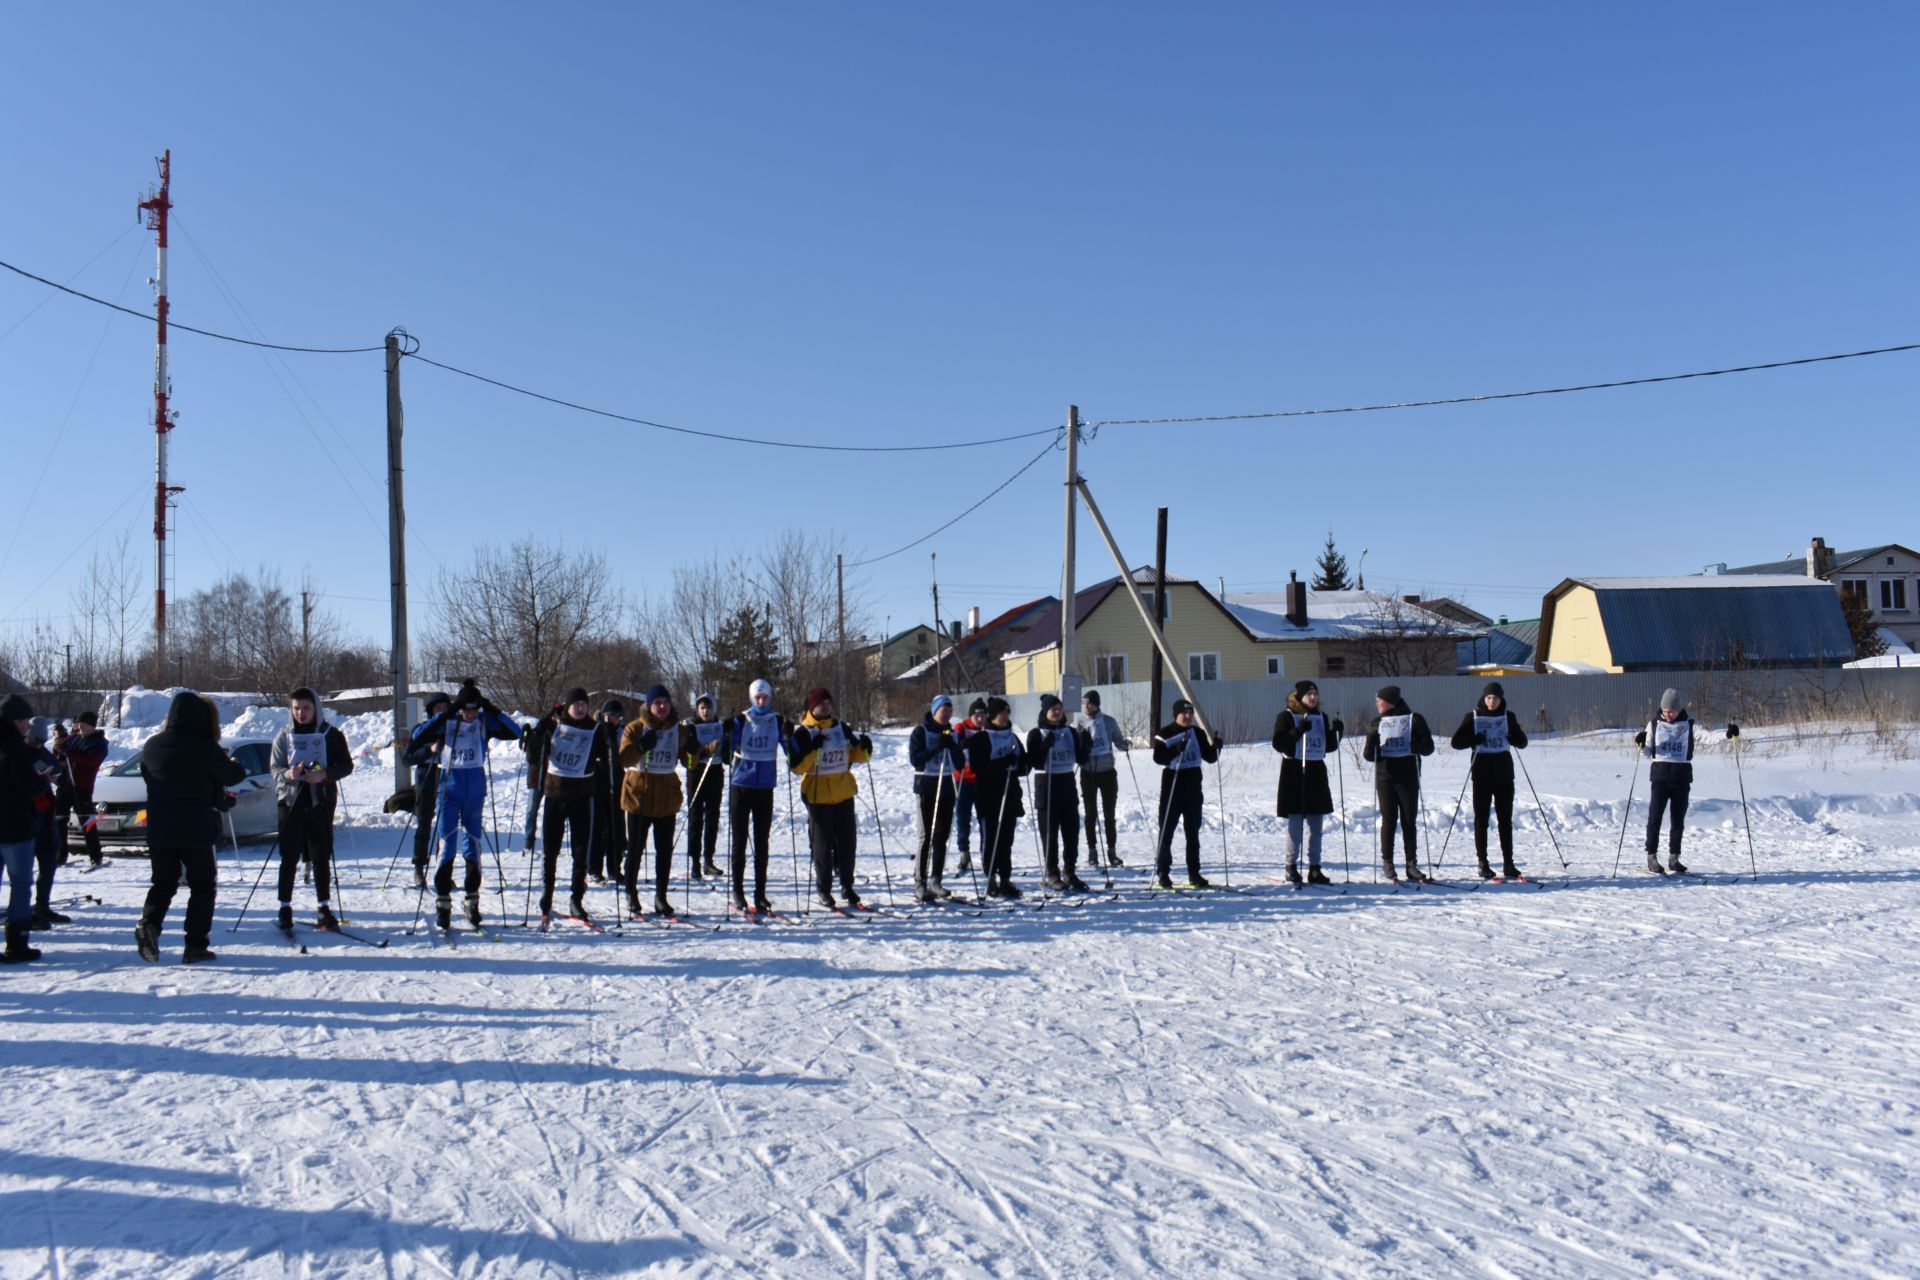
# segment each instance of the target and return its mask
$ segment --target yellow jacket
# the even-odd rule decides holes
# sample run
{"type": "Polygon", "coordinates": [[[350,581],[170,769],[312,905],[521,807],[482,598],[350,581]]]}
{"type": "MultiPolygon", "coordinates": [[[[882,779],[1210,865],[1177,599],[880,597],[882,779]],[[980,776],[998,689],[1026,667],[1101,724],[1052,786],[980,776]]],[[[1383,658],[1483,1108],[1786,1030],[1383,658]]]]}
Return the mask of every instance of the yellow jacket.
{"type": "Polygon", "coordinates": [[[851,800],[858,792],[857,782],[851,766],[869,761],[870,754],[852,741],[852,734],[847,734],[848,768],[844,772],[821,775],[816,773],[820,755],[820,737],[837,728],[847,732],[831,718],[821,721],[808,712],[802,716],[795,734],[797,750],[801,731],[806,732],[805,753],[791,758],[791,770],[802,777],[801,794],[806,803],[820,805],[835,804],[851,800]]]}
{"type": "MultiPolygon", "coordinates": [[[[650,819],[676,816],[684,799],[679,775],[675,772],[649,773],[642,765],[647,753],[640,746],[641,737],[651,728],[663,737],[672,732],[679,738],[674,752],[677,762],[684,765],[691,760],[688,739],[692,736],[681,732],[676,720],[655,721],[644,705],[635,717],[626,723],[619,746],[618,761],[625,771],[620,790],[620,802],[623,810],[650,819]]],[[[655,750],[661,750],[663,745],[656,741],[655,750]]]]}

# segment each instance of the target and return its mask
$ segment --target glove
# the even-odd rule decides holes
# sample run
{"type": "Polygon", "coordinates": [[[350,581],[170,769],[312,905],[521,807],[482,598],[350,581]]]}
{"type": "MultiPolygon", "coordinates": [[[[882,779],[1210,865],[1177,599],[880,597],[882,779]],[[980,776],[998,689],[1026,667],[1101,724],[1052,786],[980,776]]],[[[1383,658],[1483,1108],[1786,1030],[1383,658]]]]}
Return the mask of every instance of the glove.
{"type": "Polygon", "coordinates": [[[237,796],[230,792],[223,792],[221,796],[216,800],[214,806],[218,812],[228,812],[237,806],[237,796]]]}
{"type": "Polygon", "coordinates": [[[1476,731],[1473,736],[1473,741],[1475,746],[1485,746],[1487,739],[1487,734],[1483,731],[1476,731]]]}
{"type": "Polygon", "coordinates": [[[856,745],[864,752],[871,754],[872,750],[872,740],[867,734],[860,734],[856,740],[856,745]]]}
{"type": "Polygon", "coordinates": [[[1644,747],[1646,740],[1646,734],[1645,729],[1635,733],[1633,740],[1637,746],[1644,747]]]}
{"type": "Polygon", "coordinates": [[[1726,736],[1731,739],[1740,737],[1740,730],[1737,724],[1729,722],[1726,728],[1726,736]]]}
{"type": "Polygon", "coordinates": [[[940,732],[943,737],[951,735],[952,731],[951,726],[942,726],[940,732]]]}
{"type": "Polygon", "coordinates": [[[658,730],[649,727],[639,736],[638,743],[642,751],[651,751],[658,742],[658,730]]]}
{"type": "Polygon", "coordinates": [[[1344,736],[1345,732],[1345,727],[1342,720],[1336,719],[1331,722],[1331,726],[1334,733],[1338,735],[1344,736]]]}

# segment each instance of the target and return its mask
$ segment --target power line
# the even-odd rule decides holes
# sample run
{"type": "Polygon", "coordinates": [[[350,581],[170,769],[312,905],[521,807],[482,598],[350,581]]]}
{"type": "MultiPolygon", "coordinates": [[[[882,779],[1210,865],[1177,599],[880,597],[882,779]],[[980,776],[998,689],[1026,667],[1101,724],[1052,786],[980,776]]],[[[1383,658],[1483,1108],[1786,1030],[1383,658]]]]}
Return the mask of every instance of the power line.
{"type": "Polygon", "coordinates": [[[968,449],[1056,434],[1056,427],[984,439],[920,445],[837,445],[744,436],[672,425],[606,410],[538,392],[427,358],[415,352],[403,352],[408,358],[480,382],[527,397],[592,415],[674,433],[735,443],[787,449],[855,453],[906,453],[968,449]]]}
{"type": "Polygon", "coordinates": [[[850,563],[847,567],[856,568],[877,563],[912,549],[938,535],[978,509],[1017,479],[1049,453],[1057,449],[1064,438],[1064,429],[1054,433],[1054,439],[1049,441],[1048,445],[1010,476],[956,516],[914,541],[881,555],[850,563]]]}
{"type": "Polygon", "coordinates": [[[1243,421],[1357,413],[1475,403],[1564,394],[1721,376],[1920,350],[1920,342],[1837,354],[1777,361],[1694,372],[1500,393],[1343,407],[1200,416],[1100,420],[1085,425],[1096,427],[1127,425],[1159,425],[1243,421]]]}
{"type": "Polygon", "coordinates": [[[20,598],[20,604],[4,618],[0,618],[0,626],[8,623],[18,616],[27,602],[50,582],[79,551],[89,546],[110,521],[135,497],[148,489],[148,482],[143,480],[102,519],[86,537],[73,544],[63,558],[33,588],[20,598]]]}
{"type": "MultiPolygon", "coordinates": [[[[130,225],[123,228],[110,243],[79,269],[69,276],[69,280],[77,279],[102,257],[116,246],[134,228],[130,225]]],[[[0,342],[7,338],[51,300],[53,295],[49,294],[45,296],[3,332],[0,332],[0,342]]]]}
{"type": "MultiPolygon", "coordinates": [[[[384,345],[354,348],[339,348],[287,345],[261,341],[199,328],[181,323],[169,318],[169,328],[243,345],[281,351],[320,354],[358,354],[384,351],[384,345]]],[[[151,323],[158,318],[153,314],[132,309],[80,291],[25,270],[11,263],[0,261],[0,266],[16,274],[67,294],[151,323]]]]}

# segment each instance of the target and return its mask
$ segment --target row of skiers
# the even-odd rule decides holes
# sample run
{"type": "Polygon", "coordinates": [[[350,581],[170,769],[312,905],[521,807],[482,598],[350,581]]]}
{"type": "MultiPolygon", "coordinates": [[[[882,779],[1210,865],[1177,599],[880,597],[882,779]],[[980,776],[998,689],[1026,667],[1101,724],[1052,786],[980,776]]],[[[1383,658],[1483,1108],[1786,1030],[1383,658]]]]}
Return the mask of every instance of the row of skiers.
{"type": "MultiPolygon", "coordinates": [[[[57,718],[37,716],[25,697],[13,693],[0,700],[0,858],[9,886],[4,951],[0,951],[0,962],[12,964],[38,959],[41,951],[30,944],[31,935],[71,921],[51,900],[56,871],[69,861],[73,813],[92,815],[94,783],[110,748],[93,712],[78,715],[71,731],[57,718]]],[[[99,838],[89,818],[78,824],[91,864],[97,868],[104,860],[99,838]]]]}

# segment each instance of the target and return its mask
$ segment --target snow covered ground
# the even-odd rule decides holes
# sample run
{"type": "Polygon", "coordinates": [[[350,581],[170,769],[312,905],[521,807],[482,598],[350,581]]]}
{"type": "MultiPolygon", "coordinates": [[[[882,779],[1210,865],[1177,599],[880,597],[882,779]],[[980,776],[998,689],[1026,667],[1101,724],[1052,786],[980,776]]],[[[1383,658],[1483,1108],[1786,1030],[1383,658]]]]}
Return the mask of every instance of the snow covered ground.
{"type": "MultiPolygon", "coordinates": [[[[0,1271],[8,1276],[775,1275],[1911,1276],[1920,1272],[1916,1057],[1920,1036],[1920,776],[1912,744],[1838,726],[1819,736],[1754,730],[1742,741],[1760,878],[1751,877],[1732,756],[1720,742],[1701,752],[1688,860],[1706,878],[1654,881],[1637,853],[1645,770],[1619,879],[1610,878],[1634,754],[1619,734],[1538,743],[1524,755],[1573,869],[1565,874],[1522,782],[1520,858],[1551,885],[1469,888],[1470,842],[1452,838],[1440,888],[1391,890],[1373,882],[1366,773],[1346,758],[1353,885],[1296,894],[1279,883],[1272,752],[1235,747],[1224,763],[1232,884],[1248,893],[1152,895],[1143,884],[1148,825],[1125,773],[1117,896],[1073,906],[729,925],[713,890],[693,890],[700,926],[463,938],[453,950],[408,932],[415,894],[382,885],[400,823],[377,812],[391,775],[371,754],[348,786],[344,903],[357,928],[393,938],[384,951],[332,938],[300,954],[269,927],[268,888],[237,933],[229,931],[266,848],[224,858],[216,966],[179,968],[178,901],[158,967],[139,963],[130,940],[146,866],[134,857],[59,884],[104,899],[41,941],[46,961],[0,973],[0,1271]]],[[[875,770],[901,908],[912,821],[902,737],[884,738],[875,770]]],[[[1465,763],[1445,750],[1429,769],[1428,816],[1438,846],[1465,763]]],[[[517,827],[519,755],[509,749],[497,772],[501,824],[517,827]]],[[[520,920],[526,863],[515,834],[505,855],[511,920],[520,920]]],[[[784,906],[794,900],[785,816],[774,832],[784,906]]],[[[886,904],[870,811],[860,861],[886,904]]],[[[1222,869],[1217,806],[1208,802],[1207,870],[1222,869]]],[[[357,748],[383,734],[373,715],[347,724],[357,748]]],[[[1023,830],[1017,864],[1031,892],[1035,849],[1023,830]]],[[[1329,830],[1331,872],[1344,881],[1340,838],[1329,830]]]]}

